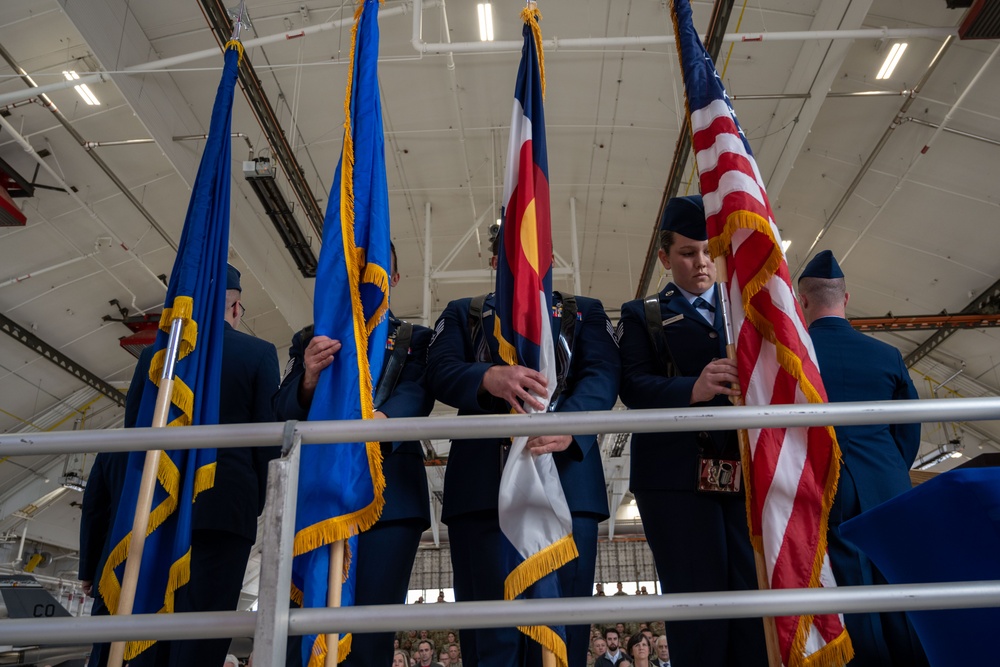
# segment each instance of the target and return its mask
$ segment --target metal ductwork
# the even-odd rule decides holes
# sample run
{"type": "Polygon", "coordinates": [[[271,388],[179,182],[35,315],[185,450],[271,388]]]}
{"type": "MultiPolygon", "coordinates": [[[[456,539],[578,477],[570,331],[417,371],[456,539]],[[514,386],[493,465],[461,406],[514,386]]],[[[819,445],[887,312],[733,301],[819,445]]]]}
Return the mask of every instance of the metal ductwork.
{"type": "Polygon", "coordinates": [[[318,261],[311,247],[310,241],[302,232],[297,224],[291,207],[277,185],[275,165],[267,157],[260,157],[243,162],[243,172],[246,179],[262,204],[265,213],[271,221],[303,276],[311,279],[316,276],[318,261]]]}

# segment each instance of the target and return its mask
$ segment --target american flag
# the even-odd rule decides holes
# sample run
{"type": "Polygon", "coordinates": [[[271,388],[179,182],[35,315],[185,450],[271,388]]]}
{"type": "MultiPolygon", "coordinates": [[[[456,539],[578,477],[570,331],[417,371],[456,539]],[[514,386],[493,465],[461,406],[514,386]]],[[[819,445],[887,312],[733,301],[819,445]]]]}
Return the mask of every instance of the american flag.
{"type": "MultiPolygon", "coordinates": [[[[727,259],[726,289],[731,312],[731,340],[736,343],[739,378],[747,405],[822,403],[827,401],[813,346],[792,290],[790,275],[761,175],[720,78],[693,25],[689,0],[672,0],[672,11],[703,198],[711,255],[727,259]]],[[[746,492],[751,539],[756,550],[764,556],[769,588],[836,587],[827,552],[827,524],[839,473],[840,452],[833,427],[750,429],[746,492]]],[[[779,648],[785,666],[845,664],[854,654],[840,614],[775,618],[779,648]]]]}

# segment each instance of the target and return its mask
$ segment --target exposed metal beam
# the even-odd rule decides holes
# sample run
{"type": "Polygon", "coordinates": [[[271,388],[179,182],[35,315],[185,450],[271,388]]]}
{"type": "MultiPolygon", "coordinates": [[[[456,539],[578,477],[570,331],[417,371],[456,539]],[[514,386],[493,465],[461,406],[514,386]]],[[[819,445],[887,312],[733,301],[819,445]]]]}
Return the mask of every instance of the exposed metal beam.
{"type": "Polygon", "coordinates": [[[932,58],[920,79],[914,87],[874,147],[837,204],[812,242],[809,248],[802,256],[803,258],[792,275],[793,279],[800,273],[806,263],[811,257],[818,243],[822,239],[853,194],[894,132],[902,123],[907,116],[907,112],[941,61],[954,40],[953,36],[948,36],[932,58]]]}
{"type": "MultiPolygon", "coordinates": [[[[241,58],[239,68],[239,80],[246,99],[263,130],[275,158],[280,165],[305,214],[316,234],[322,237],[324,215],[286,138],[285,133],[281,126],[249,58],[241,58]]],[[[221,47],[229,40],[233,30],[232,24],[222,0],[198,0],[216,39],[221,47]]]]}
{"type": "Polygon", "coordinates": [[[993,313],[953,314],[942,313],[935,315],[897,316],[889,315],[882,317],[867,317],[849,318],[852,327],[859,331],[866,332],[893,331],[921,331],[943,329],[966,329],[989,328],[1000,326],[1000,314],[993,313]]]}
{"type": "MultiPolygon", "coordinates": [[[[199,166],[200,153],[180,142],[174,142],[172,137],[203,133],[207,130],[207,118],[202,122],[185,96],[185,92],[171,75],[128,73],[133,65],[146,63],[158,52],[142,30],[126,0],[103,0],[97,3],[82,3],[69,0],[58,0],[60,6],[83,38],[99,63],[115,72],[104,74],[113,82],[184,184],[191,188],[199,166]]],[[[294,330],[303,326],[312,319],[311,289],[307,290],[289,257],[282,254],[281,261],[275,261],[274,236],[269,230],[271,225],[251,202],[252,194],[242,179],[234,174],[230,232],[230,244],[294,330]]],[[[176,238],[180,237],[182,215],[162,222],[176,238]]],[[[221,62],[221,53],[216,45],[216,56],[221,62]]]]}
{"type": "MultiPolygon", "coordinates": [[[[961,314],[978,314],[995,315],[1000,312],[1000,279],[962,309],[961,314]]],[[[915,349],[904,357],[905,366],[910,367],[940,345],[958,330],[957,328],[939,329],[915,349]]]]}
{"type": "MultiPolygon", "coordinates": [[[[659,221],[669,199],[677,195],[684,175],[691,148],[691,138],[688,122],[686,118],[678,138],[664,192],[657,214],[653,223],[651,237],[645,260],[637,286],[636,299],[645,296],[650,283],[657,258],[659,221]]],[[[706,49],[713,60],[717,60],[735,0],[717,0],[713,9],[705,42],[706,49]]]]}
{"type": "MultiPolygon", "coordinates": [[[[177,243],[173,239],[111,168],[99,155],[90,149],[89,143],[76,129],[46,94],[42,93],[38,97],[42,105],[52,113],[59,122],[80,146],[84,148],[90,157],[128,200],[150,224],[167,244],[174,250],[178,249],[177,243]]],[[[27,85],[31,88],[39,87],[22,67],[16,62],[8,51],[0,44],[0,55],[22,80],[27,85]]]]}
{"type": "Polygon", "coordinates": [[[121,406],[125,407],[125,394],[76,362],[29,331],[4,315],[0,313],[0,330],[60,367],[80,380],[85,384],[100,392],[121,406]]]}

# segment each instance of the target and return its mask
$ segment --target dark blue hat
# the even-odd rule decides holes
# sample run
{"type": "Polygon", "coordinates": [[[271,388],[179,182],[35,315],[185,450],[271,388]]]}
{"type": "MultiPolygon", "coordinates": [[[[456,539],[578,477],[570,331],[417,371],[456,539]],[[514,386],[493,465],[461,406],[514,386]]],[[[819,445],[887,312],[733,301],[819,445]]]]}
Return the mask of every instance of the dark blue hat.
{"type": "Polygon", "coordinates": [[[683,197],[674,197],[669,200],[663,214],[660,224],[661,231],[671,231],[695,240],[703,241],[707,239],[706,221],[703,201],[701,195],[692,195],[683,197]]]}
{"type": "Polygon", "coordinates": [[[231,265],[227,264],[227,283],[226,290],[233,290],[242,291],[240,281],[241,273],[236,268],[231,265]]]}
{"type": "Polygon", "coordinates": [[[813,258],[806,266],[799,279],[808,278],[833,279],[844,278],[844,274],[841,269],[831,250],[824,250],[817,254],[813,258]]]}

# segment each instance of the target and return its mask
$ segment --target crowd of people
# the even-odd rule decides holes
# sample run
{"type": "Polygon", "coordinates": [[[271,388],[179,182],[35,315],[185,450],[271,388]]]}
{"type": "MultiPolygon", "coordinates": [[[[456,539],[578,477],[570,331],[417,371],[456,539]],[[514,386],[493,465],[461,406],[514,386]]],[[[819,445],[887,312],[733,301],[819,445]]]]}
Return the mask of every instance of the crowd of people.
{"type": "MultiPolygon", "coordinates": [[[[721,296],[707,239],[705,202],[697,195],[670,199],[661,220],[659,259],[673,279],[658,293],[623,304],[617,330],[597,299],[560,292],[552,293],[550,326],[556,355],[555,381],[535,370],[507,363],[496,294],[491,293],[449,302],[432,331],[392,317],[384,364],[374,394],[375,418],[426,417],[436,400],[458,409],[459,415],[500,415],[531,410],[564,413],[610,410],[619,398],[630,409],[723,406],[740,393],[737,361],[728,358],[721,296]]],[[[634,434],[632,439],[630,483],[664,593],[751,590],[757,588],[736,430],[634,434]]],[[[235,609],[264,497],[267,461],[278,449],[233,448],[219,451],[214,487],[203,493],[195,507],[189,585],[177,596],[176,611],[235,609]]],[[[498,508],[500,482],[512,440],[471,433],[452,442],[444,482],[440,521],[448,526],[455,596],[458,601],[503,600],[508,570],[498,508]]],[[[275,347],[236,331],[244,311],[238,272],[230,266],[224,313],[222,424],[307,419],[320,374],[335,361],[342,344],[307,327],[295,335],[280,388],[275,347]]],[[[897,349],[854,332],[846,320],[846,281],[832,254],[824,250],[808,264],[799,279],[800,298],[830,401],[908,399],[917,395],[897,349]]],[[[599,638],[588,625],[565,626],[567,654],[575,667],[588,655],[595,665],[661,665],[671,652],[681,665],[761,667],[767,663],[761,620],[753,618],[672,622],[664,628],[604,629],[599,638]]],[[[430,527],[429,496],[419,441],[380,443],[386,487],[384,509],[376,525],[359,536],[359,551],[380,556],[358,561],[355,605],[402,603],[422,531],[430,527]]],[[[829,521],[831,566],[839,582],[862,584],[884,581],[868,559],[838,532],[842,522],[908,488],[908,471],[919,445],[919,425],[836,427],[843,458],[840,483],[829,521]]],[[[587,598],[593,593],[599,523],[610,516],[603,464],[595,433],[569,433],[529,437],[523,455],[552,455],[571,518],[577,557],[556,572],[562,596],[587,598]]],[[[422,666],[518,667],[535,663],[540,649],[515,627],[462,630],[442,636],[400,636],[391,655],[392,633],[356,634],[347,667],[422,666]]],[[[97,459],[84,496],[80,572],[86,592],[93,590],[109,553],[109,522],[124,473],[123,455],[101,454],[97,459]]],[[[927,664],[916,637],[903,615],[853,614],[845,619],[859,657],[851,665],[909,664],[927,664]]],[[[227,640],[158,643],[157,666],[219,665],[226,654],[227,640]]],[[[156,390],[149,378],[151,350],[141,357],[127,399],[126,426],[133,426],[142,394],[156,390]]],[[[511,271],[500,251],[502,234],[493,235],[491,267],[511,271]]],[[[400,279],[394,247],[388,285],[393,288],[400,279]]]]}
{"type": "MultiPolygon", "coordinates": [[[[670,667],[670,653],[663,622],[642,623],[635,624],[618,623],[611,626],[592,625],[590,629],[590,645],[587,650],[586,665],[594,667],[670,667]]],[[[391,667],[462,667],[462,654],[456,631],[422,631],[397,632],[394,642],[394,649],[391,667]]],[[[621,590],[619,584],[620,595],[628,595],[621,590]]]]}

